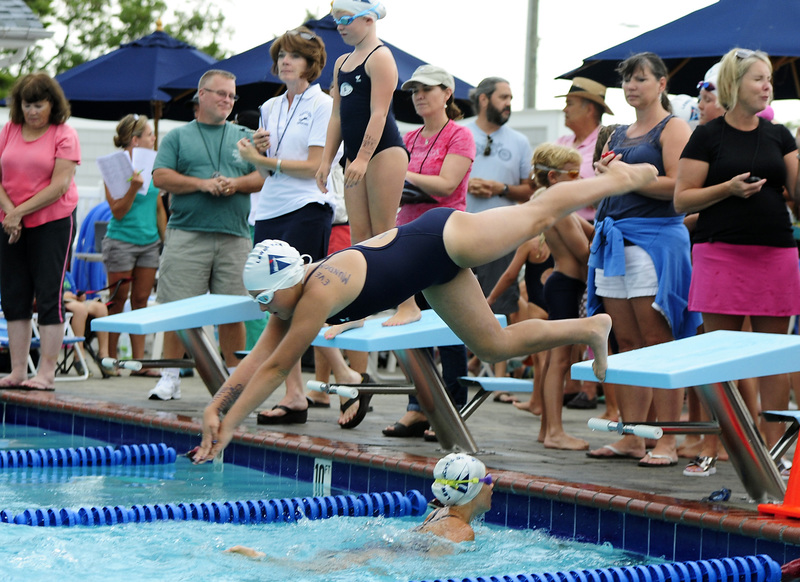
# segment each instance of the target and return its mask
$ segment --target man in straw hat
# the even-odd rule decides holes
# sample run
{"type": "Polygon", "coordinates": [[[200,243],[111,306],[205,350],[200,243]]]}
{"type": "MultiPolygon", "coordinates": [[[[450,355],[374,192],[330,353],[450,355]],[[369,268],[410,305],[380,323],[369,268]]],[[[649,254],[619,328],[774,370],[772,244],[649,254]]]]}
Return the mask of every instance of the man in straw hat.
{"type": "Polygon", "coordinates": [[[596,143],[601,125],[603,113],[614,114],[605,102],[606,87],[599,83],[583,77],[575,77],[567,95],[561,95],[556,97],[566,97],[566,104],[563,110],[565,117],[565,126],[572,131],[574,135],[565,135],[556,140],[556,144],[577,149],[581,153],[583,160],[580,173],[581,178],[587,178],[595,176],[592,161],[596,143]]]}

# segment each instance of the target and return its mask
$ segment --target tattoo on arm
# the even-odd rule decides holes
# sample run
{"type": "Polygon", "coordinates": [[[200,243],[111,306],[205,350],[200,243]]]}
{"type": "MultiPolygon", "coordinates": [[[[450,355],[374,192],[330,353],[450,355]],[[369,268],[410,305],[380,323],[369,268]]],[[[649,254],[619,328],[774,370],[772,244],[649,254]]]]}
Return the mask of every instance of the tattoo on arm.
{"type": "Polygon", "coordinates": [[[217,393],[212,400],[212,404],[216,404],[217,408],[220,413],[227,413],[230,408],[242,393],[245,387],[242,383],[235,386],[224,385],[217,393]]]}
{"type": "Polygon", "coordinates": [[[378,143],[377,139],[370,135],[365,135],[362,141],[361,150],[369,154],[370,158],[377,147],[378,143]]]}

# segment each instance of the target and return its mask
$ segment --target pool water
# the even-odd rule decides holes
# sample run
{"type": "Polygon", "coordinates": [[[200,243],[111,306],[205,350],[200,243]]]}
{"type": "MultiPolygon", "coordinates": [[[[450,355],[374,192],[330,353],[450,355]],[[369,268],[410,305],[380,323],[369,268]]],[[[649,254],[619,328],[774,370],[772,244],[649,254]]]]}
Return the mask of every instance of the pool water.
{"type": "MultiPolygon", "coordinates": [[[[605,546],[562,541],[534,530],[512,530],[492,525],[478,524],[476,543],[454,544],[411,531],[421,518],[362,518],[335,517],[325,520],[249,525],[218,524],[195,521],[134,523],[111,526],[40,527],[0,524],[0,579],[58,582],[105,580],[117,573],[127,581],[249,580],[336,581],[370,580],[381,581],[466,577],[597,568],[641,563],[646,559],[605,546]],[[245,545],[267,554],[259,561],[223,552],[233,545],[245,545]]],[[[26,509],[238,500],[313,496],[313,484],[293,481],[225,463],[222,471],[210,465],[195,466],[181,456],[173,466],[0,470],[0,508],[15,514],[26,509]]],[[[0,449],[93,446],[107,444],[95,440],[26,428],[4,427],[0,449]]]]}

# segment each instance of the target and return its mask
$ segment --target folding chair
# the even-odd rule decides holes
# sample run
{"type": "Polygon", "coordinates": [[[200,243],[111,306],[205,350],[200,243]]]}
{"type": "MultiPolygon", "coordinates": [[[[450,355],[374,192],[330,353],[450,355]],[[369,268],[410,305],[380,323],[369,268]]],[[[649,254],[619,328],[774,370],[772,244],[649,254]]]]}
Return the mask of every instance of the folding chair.
{"type": "MultiPolygon", "coordinates": [[[[86,341],[84,337],[75,335],[70,324],[71,314],[67,313],[64,325],[64,337],[62,343],[61,355],[56,366],[56,381],[72,381],[85,380],[89,378],[89,370],[87,362],[82,352],[76,344],[86,341]],[[72,369],[75,369],[77,376],[66,376],[72,369]],[[82,367],[82,374],[76,367],[76,362],[80,363],[82,367]]],[[[34,336],[31,343],[31,348],[40,348],[41,346],[37,314],[34,314],[32,325],[34,336]]]]}

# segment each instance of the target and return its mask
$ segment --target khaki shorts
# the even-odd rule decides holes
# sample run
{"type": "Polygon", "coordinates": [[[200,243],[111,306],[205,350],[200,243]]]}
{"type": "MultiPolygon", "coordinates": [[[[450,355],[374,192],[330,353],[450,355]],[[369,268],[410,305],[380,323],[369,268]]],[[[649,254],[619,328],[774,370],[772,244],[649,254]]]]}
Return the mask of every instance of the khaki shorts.
{"type": "Polygon", "coordinates": [[[216,294],[247,295],[242,278],[243,269],[252,246],[251,239],[227,234],[189,231],[167,228],[164,248],[161,258],[157,292],[158,303],[165,303],[200,295],[210,292],[216,294]]]}
{"type": "Polygon", "coordinates": [[[137,245],[111,238],[105,237],[102,242],[103,261],[108,272],[114,273],[131,271],[136,267],[158,269],[161,245],[160,240],[148,245],[137,245]]]}

